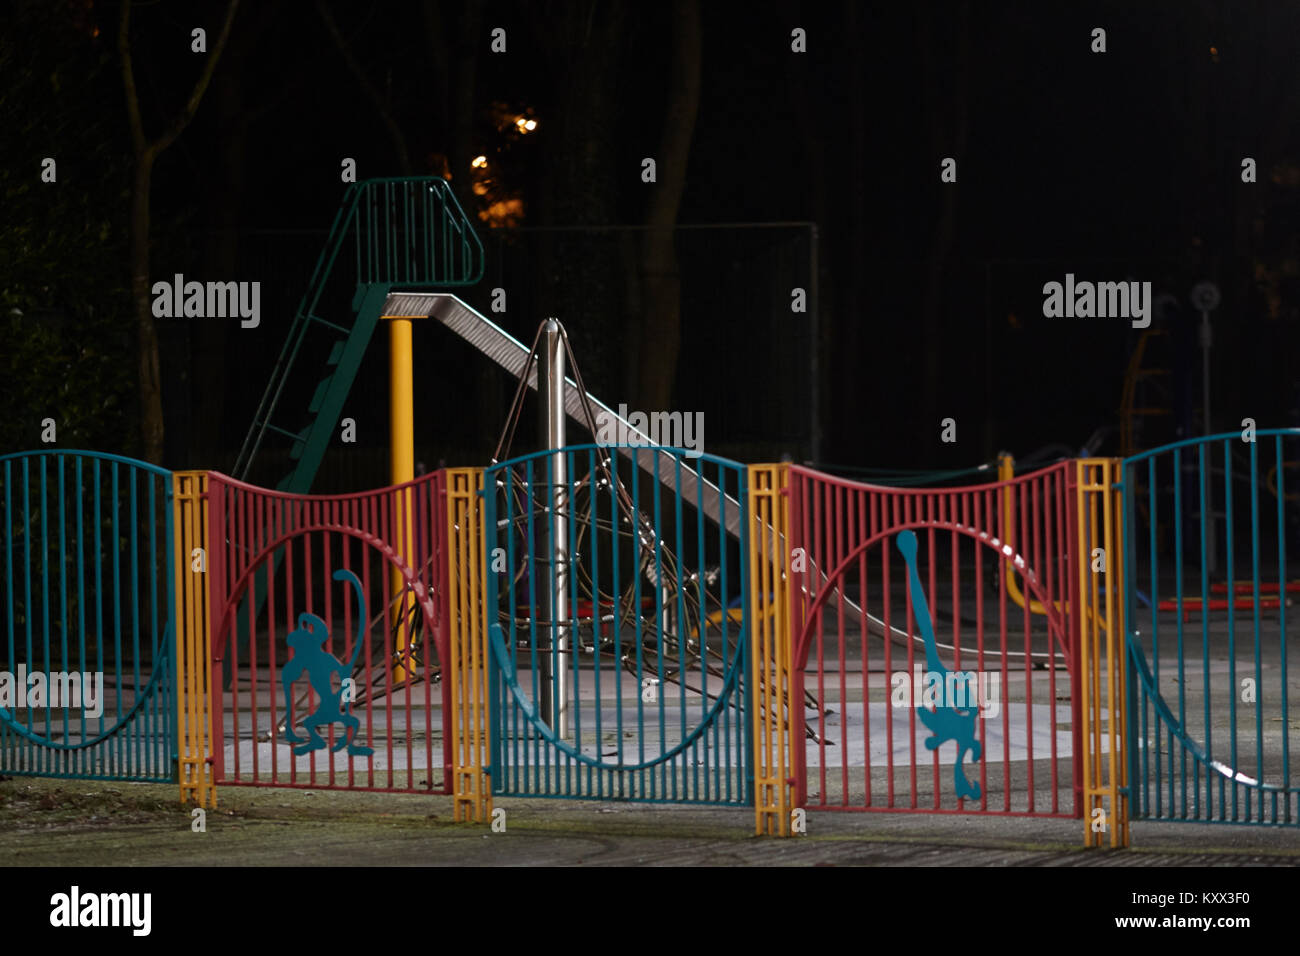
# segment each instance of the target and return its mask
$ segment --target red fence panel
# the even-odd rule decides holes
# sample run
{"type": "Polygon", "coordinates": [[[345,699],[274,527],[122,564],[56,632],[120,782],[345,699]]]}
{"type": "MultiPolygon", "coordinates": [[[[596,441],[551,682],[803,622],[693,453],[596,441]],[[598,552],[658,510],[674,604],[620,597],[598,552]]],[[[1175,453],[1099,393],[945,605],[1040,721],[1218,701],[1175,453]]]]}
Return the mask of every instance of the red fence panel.
{"type": "Polygon", "coordinates": [[[402,485],[359,494],[326,496],[292,495],[251,486],[214,472],[209,479],[214,778],[216,783],[448,793],[451,777],[444,725],[450,713],[449,685],[441,680],[448,639],[445,475],[441,470],[402,485]]]}
{"type": "Polygon", "coordinates": [[[1078,608],[1075,509],[1069,464],[1064,462],[1017,478],[980,487],[905,489],[856,483],[797,466],[791,468],[791,605],[795,679],[792,735],[798,806],[815,809],[907,811],[1077,816],[1081,805],[1081,749],[1077,652],[1070,608],[1078,608]],[[933,619],[933,648],[916,616],[912,580],[920,586],[933,619]],[[968,747],[934,729],[944,717],[969,721],[968,747]],[[909,528],[916,534],[915,579],[900,552],[897,536],[909,528]]]}

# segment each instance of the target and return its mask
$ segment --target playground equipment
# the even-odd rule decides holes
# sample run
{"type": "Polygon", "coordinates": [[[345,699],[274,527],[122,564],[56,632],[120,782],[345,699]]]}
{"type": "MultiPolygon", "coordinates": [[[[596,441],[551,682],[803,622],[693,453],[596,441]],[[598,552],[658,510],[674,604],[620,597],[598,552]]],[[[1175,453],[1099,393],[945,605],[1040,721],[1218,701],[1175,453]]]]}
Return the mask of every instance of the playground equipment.
{"type": "Polygon", "coordinates": [[[1120,405],[1120,455],[1132,455],[1149,442],[1147,436],[1152,424],[1166,426],[1166,431],[1171,430],[1174,412],[1171,378],[1167,361],[1162,354],[1169,349],[1167,331],[1159,326],[1151,326],[1141,332],[1126,370],[1120,405]]]}
{"type": "Polygon", "coordinates": [[[411,324],[398,314],[383,309],[391,290],[399,284],[403,289],[466,286],[478,283],[483,271],[482,244],[447,183],[439,177],[371,179],[349,186],[232,471],[232,476],[245,481],[268,437],[289,442],[288,454],[293,468],[274,485],[277,490],[301,493],[309,490],[366,350],[382,314],[392,314],[390,348],[395,379],[393,393],[394,429],[405,429],[409,420],[411,324]],[[354,316],[328,318],[317,314],[326,292],[350,297],[354,316]],[[295,414],[280,404],[287,398],[310,394],[305,413],[295,414]],[[353,255],[345,255],[350,243],[353,255]]]}
{"type": "Polygon", "coordinates": [[[274,491],[216,472],[174,473],[107,455],[49,450],[0,458],[5,514],[1,669],[103,669],[105,711],[0,702],[0,770],[9,773],[179,782],[182,798],[212,806],[225,783],[449,793],[457,820],[488,820],[494,800],[521,795],[754,806],[756,833],[791,835],[799,811],[830,809],[1084,817],[1086,844],[1127,845],[1129,817],[1282,824],[1300,822],[1289,766],[1288,695],[1288,550],[1300,537],[1290,474],[1300,430],[1261,431],[1235,464],[1236,433],[1167,446],[1122,459],[1071,459],[985,485],[913,489],[859,483],[790,464],[747,465],[658,445],[588,393],[558,323],[546,323],[528,348],[444,288],[471,283],[482,271],[476,237],[440,180],[376,180],[349,190],[236,467],[245,475],[265,443],[286,438],[291,466],[274,491]],[[409,335],[417,317],[450,329],[517,378],[516,402],[489,467],[449,469],[353,495],[306,495],[367,343],[381,320],[390,322],[394,475],[410,471],[409,335]],[[543,449],[507,459],[527,388],[544,397],[543,449]],[[568,443],[564,416],[593,432],[596,414],[608,416],[633,440],[611,447],[568,443]],[[341,282],[356,311],[351,322],[319,317],[326,292],[341,282]],[[1201,661],[1185,623],[1189,607],[1200,610],[1201,661]],[[303,416],[285,416],[289,401],[311,392],[303,416]],[[1220,590],[1209,582],[1215,559],[1228,571],[1220,590]]]}

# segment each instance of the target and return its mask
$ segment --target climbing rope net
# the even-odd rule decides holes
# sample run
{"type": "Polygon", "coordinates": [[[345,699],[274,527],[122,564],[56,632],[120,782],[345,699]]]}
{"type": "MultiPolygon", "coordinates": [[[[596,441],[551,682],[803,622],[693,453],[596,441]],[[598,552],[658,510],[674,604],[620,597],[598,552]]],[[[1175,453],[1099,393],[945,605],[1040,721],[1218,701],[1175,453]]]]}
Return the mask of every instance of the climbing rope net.
{"type": "MultiPolygon", "coordinates": [[[[661,512],[663,492],[657,480],[637,481],[631,471],[649,464],[657,478],[661,454],[666,461],[672,453],[655,447],[639,449],[620,459],[614,449],[598,447],[572,451],[559,451],[491,471],[500,507],[496,541],[508,543],[507,552],[527,556],[510,569],[496,613],[507,635],[523,631],[534,652],[616,660],[629,673],[646,672],[712,700],[717,696],[708,679],[724,680],[742,633],[742,610],[731,607],[724,587],[740,587],[741,577],[726,553],[731,541],[705,549],[702,514],[696,524],[681,519],[680,505],[696,505],[678,494],[674,531],[665,535],[654,517],[661,512]],[[538,591],[548,591],[555,574],[561,575],[568,606],[562,618],[554,615],[549,601],[537,602],[538,591]],[[568,546],[557,552],[537,542],[539,529],[564,528],[568,546]],[[552,460],[562,457],[566,466],[564,481],[552,480],[559,473],[552,460]],[[689,525],[694,548],[681,546],[683,524],[689,525]],[[693,550],[698,555],[693,568],[682,557],[693,550]],[[560,646],[551,647],[552,634],[568,637],[560,646]],[[524,606],[510,606],[518,595],[528,596],[524,606]]],[[[493,457],[494,465],[506,458],[522,409],[529,371],[537,358],[545,325],[538,331],[518,382],[515,399],[493,457]]],[[[569,342],[561,326],[560,333],[590,434],[598,434],[596,420],[569,342]]]]}

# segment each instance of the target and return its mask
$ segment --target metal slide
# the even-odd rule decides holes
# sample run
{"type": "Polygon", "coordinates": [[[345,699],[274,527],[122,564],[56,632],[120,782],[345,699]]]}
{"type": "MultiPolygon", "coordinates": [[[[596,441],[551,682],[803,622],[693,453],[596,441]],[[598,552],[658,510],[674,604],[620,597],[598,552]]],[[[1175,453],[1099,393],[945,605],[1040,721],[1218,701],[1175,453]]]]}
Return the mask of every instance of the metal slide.
{"type": "MultiPolygon", "coordinates": [[[[516,378],[521,375],[530,353],[529,348],[455,295],[441,292],[390,292],[384,304],[381,317],[431,318],[439,322],[516,378]]],[[[881,637],[889,633],[895,645],[904,646],[911,642],[923,647],[923,639],[891,625],[887,629],[883,621],[865,611],[835,588],[830,598],[849,620],[860,625],[864,618],[871,633],[881,637]]],[[[681,467],[681,493],[686,500],[698,500],[697,487],[703,488],[703,512],[717,523],[719,518],[719,489],[682,462],[681,467]]],[[[567,415],[586,427],[583,398],[573,377],[566,377],[564,402],[567,415]]],[[[607,405],[587,392],[586,403],[621,424],[625,434],[637,436],[637,441],[649,446],[656,446],[649,436],[632,426],[607,405]]],[[[726,503],[725,528],[732,537],[739,537],[742,517],[738,502],[730,496],[722,496],[726,503]]],[[[676,491],[677,475],[672,472],[656,476],[661,483],[676,491]]],[[[528,370],[528,386],[535,391],[537,387],[537,374],[534,366],[528,370]]],[[[635,458],[634,449],[620,448],[625,457],[635,458]]],[[[1049,654],[1033,653],[1033,660],[1046,660],[1049,654]]],[[[955,650],[951,645],[939,643],[938,647],[948,651],[955,650]]],[[[826,580],[826,575],[814,566],[812,570],[826,580]]],[[[1024,656],[1022,652],[1007,651],[1009,656],[1024,656]]],[[[641,456],[642,469],[651,474],[641,456]]]]}
{"type": "MultiPolygon", "coordinates": [[[[454,295],[445,293],[414,293],[394,292],[389,294],[383,308],[382,317],[425,317],[437,320],[517,379],[522,373],[530,352],[528,347],[454,295]]],[[[698,501],[702,496],[704,513],[717,523],[719,515],[719,489],[684,464],[681,468],[681,494],[686,501],[698,501]]],[[[642,431],[631,426],[612,409],[588,392],[585,399],[598,415],[603,413],[620,423],[628,436],[636,436],[636,441],[648,447],[656,447],[657,443],[642,431]]],[[[582,395],[572,377],[566,377],[564,403],[567,414],[580,425],[587,426],[582,395]]],[[[741,518],[738,501],[726,495],[725,529],[733,536],[739,536],[741,518]]],[[[660,482],[676,492],[676,474],[658,475],[660,482]]],[[[527,385],[535,391],[537,387],[537,369],[529,368],[527,385]]],[[[623,454],[630,459],[634,458],[634,449],[622,448],[623,454]]],[[[642,468],[649,473],[646,457],[640,457],[642,468]]]]}

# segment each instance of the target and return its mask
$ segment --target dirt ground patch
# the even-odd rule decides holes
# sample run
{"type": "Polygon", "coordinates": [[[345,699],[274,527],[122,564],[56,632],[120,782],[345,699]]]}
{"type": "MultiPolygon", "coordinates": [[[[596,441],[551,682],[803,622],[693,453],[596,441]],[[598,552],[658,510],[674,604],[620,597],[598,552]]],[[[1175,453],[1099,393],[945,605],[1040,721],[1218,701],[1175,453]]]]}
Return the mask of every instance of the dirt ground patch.
{"type": "Polygon", "coordinates": [[[174,785],[12,778],[0,780],[0,866],[282,866],[397,865],[508,866],[565,865],[700,866],[826,865],[1123,866],[1211,865],[1294,866],[1300,863],[1300,829],[1135,823],[1132,850],[1115,852],[1084,850],[1081,821],[1028,818],[941,817],[906,814],[810,814],[808,836],[787,840],[754,838],[752,809],[587,803],[539,800],[504,800],[506,832],[492,832],[487,826],[452,822],[450,797],[233,787],[221,788],[218,809],[207,811],[205,832],[195,832],[190,809],[181,805],[174,785]]]}

